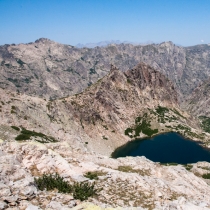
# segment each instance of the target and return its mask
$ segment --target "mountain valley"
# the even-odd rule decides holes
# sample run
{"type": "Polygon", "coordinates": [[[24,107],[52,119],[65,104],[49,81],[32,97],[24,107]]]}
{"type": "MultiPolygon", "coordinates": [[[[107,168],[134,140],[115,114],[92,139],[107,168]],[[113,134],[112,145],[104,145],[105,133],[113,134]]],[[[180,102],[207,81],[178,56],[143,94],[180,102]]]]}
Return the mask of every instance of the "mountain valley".
{"type": "Polygon", "coordinates": [[[79,48],[54,42],[48,39],[41,38],[33,43],[0,46],[0,115],[1,119],[0,128],[0,189],[0,209],[36,210],[41,209],[109,209],[113,208],[126,209],[210,209],[210,193],[209,180],[204,178],[206,174],[210,174],[210,163],[202,162],[184,165],[163,165],[151,161],[144,157],[130,157],[114,159],[110,157],[112,152],[117,148],[136,138],[142,138],[173,131],[181,134],[185,137],[199,142],[205,147],[210,148],[209,80],[205,80],[210,76],[210,45],[201,45],[190,47],[181,47],[168,42],[143,46],[128,44],[112,44],[104,47],[86,48],[79,48]],[[88,172],[98,174],[95,183],[97,194],[86,201],[82,201],[76,198],[74,194],[64,194],[55,190],[47,191],[40,191],[34,181],[34,177],[40,177],[46,174],[57,173],[70,183],[93,183],[92,179],[87,177],[88,172]]]}

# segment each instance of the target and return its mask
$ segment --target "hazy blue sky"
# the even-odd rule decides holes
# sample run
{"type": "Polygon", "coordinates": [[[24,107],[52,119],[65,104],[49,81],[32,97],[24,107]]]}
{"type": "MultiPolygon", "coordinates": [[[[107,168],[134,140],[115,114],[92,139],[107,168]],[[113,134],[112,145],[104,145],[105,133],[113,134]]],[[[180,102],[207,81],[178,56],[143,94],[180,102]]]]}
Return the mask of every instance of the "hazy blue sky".
{"type": "Polygon", "coordinates": [[[78,43],[82,43],[97,42],[107,40],[115,40],[137,42],[146,42],[149,40],[156,42],[169,41],[186,46],[204,43],[210,43],[210,0],[0,0],[0,44],[23,43],[32,42],[39,38],[44,37],[62,43],[74,45],[78,43]]]}

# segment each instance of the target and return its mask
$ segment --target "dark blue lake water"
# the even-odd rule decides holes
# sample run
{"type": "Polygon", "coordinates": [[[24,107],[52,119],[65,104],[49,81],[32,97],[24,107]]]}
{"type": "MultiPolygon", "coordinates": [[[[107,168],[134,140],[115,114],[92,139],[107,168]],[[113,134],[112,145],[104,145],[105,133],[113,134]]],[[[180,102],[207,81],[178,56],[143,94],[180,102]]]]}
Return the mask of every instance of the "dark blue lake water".
{"type": "Polygon", "coordinates": [[[113,158],[129,156],[144,156],[151,160],[155,162],[168,163],[178,163],[180,164],[195,163],[199,161],[206,161],[210,162],[210,150],[208,150],[199,145],[197,142],[185,139],[180,135],[176,133],[168,133],[164,134],[160,134],[150,139],[140,139],[129,142],[121,147],[115,150],[112,154],[113,158]]]}

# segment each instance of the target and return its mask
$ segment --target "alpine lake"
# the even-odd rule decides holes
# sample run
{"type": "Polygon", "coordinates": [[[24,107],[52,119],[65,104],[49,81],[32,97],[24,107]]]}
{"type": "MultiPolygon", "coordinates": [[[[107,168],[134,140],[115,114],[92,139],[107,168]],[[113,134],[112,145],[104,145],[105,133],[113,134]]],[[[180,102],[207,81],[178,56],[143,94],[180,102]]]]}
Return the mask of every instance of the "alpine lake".
{"type": "Polygon", "coordinates": [[[114,158],[130,156],[144,156],[149,159],[155,162],[165,163],[169,163],[186,164],[195,163],[199,161],[205,161],[210,162],[210,150],[205,148],[201,146],[198,142],[186,139],[180,135],[173,132],[168,133],[160,134],[151,138],[133,140],[118,148],[112,153],[112,157],[114,158]]]}

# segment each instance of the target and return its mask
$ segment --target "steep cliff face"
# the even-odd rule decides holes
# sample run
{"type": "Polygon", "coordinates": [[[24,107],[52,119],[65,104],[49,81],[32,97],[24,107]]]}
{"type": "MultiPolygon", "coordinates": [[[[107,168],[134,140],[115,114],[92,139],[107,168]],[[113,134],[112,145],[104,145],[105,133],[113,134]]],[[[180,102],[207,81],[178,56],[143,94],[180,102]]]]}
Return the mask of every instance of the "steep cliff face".
{"type": "Polygon", "coordinates": [[[210,117],[210,80],[208,80],[206,81],[198,86],[199,87],[195,88],[191,95],[187,98],[186,103],[182,106],[188,111],[196,116],[205,116],[210,117]]]}
{"type": "Polygon", "coordinates": [[[144,63],[141,63],[132,69],[124,72],[119,71],[116,67],[112,66],[110,73],[97,83],[88,88],[82,93],[78,95],[65,99],[65,100],[69,100],[73,108],[74,113],[79,109],[81,114],[80,118],[90,123],[91,122],[90,117],[97,116],[95,120],[101,120],[106,119],[108,122],[112,117],[110,116],[108,117],[109,112],[113,112],[114,115],[121,115],[125,117],[128,110],[130,110],[128,116],[125,120],[128,120],[132,112],[136,113],[144,109],[157,106],[157,105],[161,104],[165,106],[177,106],[177,94],[171,82],[167,78],[144,63]]]}
{"type": "Polygon", "coordinates": [[[37,96],[49,99],[64,97],[81,92],[86,88],[104,76],[109,72],[110,64],[111,63],[118,67],[120,70],[125,71],[132,68],[141,62],[145,62],[170,79],[174,84],[181,97],[182,94],[187,95],[203,80],[210,76],[210,46],[206,45],[200,45],[192,47],[183,48],[175,45],[171,42],[166,42],[159,44],[154,44],[143,46],[135,46],[131,44],[113,44],[106,47],[84,48],[80,49],[72,46],[60,44],[47,39],[42,38],[33,43],[25,44],[0,46],[0,87],[28,94],[28,95],[37,96]]]}

